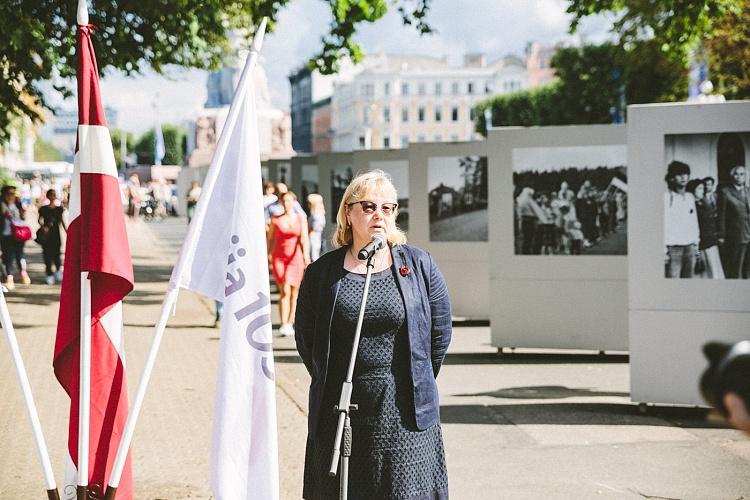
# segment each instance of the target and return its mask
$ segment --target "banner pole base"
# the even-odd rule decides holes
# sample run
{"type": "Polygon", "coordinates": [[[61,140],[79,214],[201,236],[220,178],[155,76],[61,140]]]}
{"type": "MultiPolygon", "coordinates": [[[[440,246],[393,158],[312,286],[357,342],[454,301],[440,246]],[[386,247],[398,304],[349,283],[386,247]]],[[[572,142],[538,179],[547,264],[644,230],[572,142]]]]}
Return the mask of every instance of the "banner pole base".
{"type": "Polygon", "coordinates": [[[60,500],[59,494],[57,488],[52,489],[47,490],[46,489],[47,493],[48,500],[60,500]]]}
{"type": "Polygon", "coordinates": [[[78,485],[76,490],[77,494],[77,500],[87,500],[89,499],[88,494],[88,486],[78,485]]]}
{"type": "Polygon", "coordinates": [[[110,485],[108,485],[107,488],[106,493],[104,497],[104,500],[115,500],[117,488],[110,485]]]}

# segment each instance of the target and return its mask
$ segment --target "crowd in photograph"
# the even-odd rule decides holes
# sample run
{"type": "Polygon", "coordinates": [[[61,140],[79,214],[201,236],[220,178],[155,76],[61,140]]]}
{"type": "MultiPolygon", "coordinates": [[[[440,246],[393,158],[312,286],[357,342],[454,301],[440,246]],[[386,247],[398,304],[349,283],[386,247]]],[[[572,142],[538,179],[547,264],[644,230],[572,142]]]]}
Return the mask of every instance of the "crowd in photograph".
{"type": "Polygon", "coordinates": [[[616,178],[614,174],[592,176],[594,180],[583,177],[575,184],[566,180],[566,171],[556,173],[547,172],[535,179],[516,178],[516,194],[514,202],[515,253],[527,255],[538,254],[577,255],[600,244],[604,240],[625,227],[627,214],[627,192],[623,189],[625,182],[616,178]]]}
{"type": "Polygon", "coordinates": [[[729,182],[724,185],[718,185],[713,177],[691,178],[690,165],[680,161],[671,161],[668,166],[665,178],[668,189],[664,196],[665,277],[672,278],[746,279],[750,277],[750,257],[747,250],[750,245],[750,189],[747,185],[745,166],[735,166],[729,170],[729,182]]]}

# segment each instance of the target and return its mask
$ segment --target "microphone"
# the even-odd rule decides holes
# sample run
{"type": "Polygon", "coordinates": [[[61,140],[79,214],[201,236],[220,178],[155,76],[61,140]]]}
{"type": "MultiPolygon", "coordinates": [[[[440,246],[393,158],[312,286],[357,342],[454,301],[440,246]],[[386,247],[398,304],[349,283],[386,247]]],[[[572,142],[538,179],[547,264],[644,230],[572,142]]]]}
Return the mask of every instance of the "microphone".
{"type": "Polygon", "coordinates": [[[387,242],[386,237],[381,234],[375,234],[372,238],[371,242],[369,243],[359,251],[357,257],[361,260],[368,260],[373,256],[375,252],[385,247],[387,242]]]}

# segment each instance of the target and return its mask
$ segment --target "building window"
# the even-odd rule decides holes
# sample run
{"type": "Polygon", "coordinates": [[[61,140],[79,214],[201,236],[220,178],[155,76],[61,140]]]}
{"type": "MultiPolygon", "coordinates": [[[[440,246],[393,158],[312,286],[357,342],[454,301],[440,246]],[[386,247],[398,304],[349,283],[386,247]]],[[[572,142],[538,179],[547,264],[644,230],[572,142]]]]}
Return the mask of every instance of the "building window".
{"type": "Polygon", "coordinates": [[[418,95],[423,96],[426,94],[426,88],[425,83],[419,83],[418,86],[418,95]]]}
{"type": "Polygon", "coordinates": [[[492,92],[492,83],[488,81],[488,82],[485,83],[485,94],[491,94],[492,92]]]}
{"type": "Polygon", "coordinates": [[[369,125],[371,122],[371,111],[369,106],[365,106],[363,109],[363,121],[365,125],[369,125]]]}
{"type": "Polygon", "coordinates": [[[453,122],[457,122],[459,118],[459,110],[457,106],[453,106],[451,110],[451,118],[453,122]]]}
{"type": "Polygon", "coordinates": [[[459,138],[458,134],[451,134],[450,139],[452,142],[456,142],[460,139],[459,138]]]}
{"type": "Polygon", "coordinates": [[[418,134],[417,137],[417,142],[425,142],[425,135],[423,134],[418,134]]]}
{"type": "Polygon", "coordinates": [[[366,84],[361,85],[361,95],[367,97],[372,97],[374,92],[374,86],[371,82],[366,84]]]}
{"type": "Polygon", "coordinates": [[[435,85],[434,90],[435,88],[435,95],[438,96],[442,95],[442,83],[440,82],[436,82],[435,85]]]}
{"type": "Polygon", "coordinates": [[[390,146],[390,138],[389,136],[385,136],[383,139],[383,144],[384,148],[389,148],[390,146]]]}
{"type": "Polygon", "coordinates": [[[436,106],[435,109],[435,122],[441,122],[442,116],[442,109],[440,106],[436,106]]]}
{"type": "Polygon", "coordinates": [[[408,122],[409,118],[409,111],[408,107],[404,106],[401,110],[401,121],[404,122],[408,122]]]}
{"type": "Polygon", "coordinates": [[[365,148],[365,137],[363,136],[359,136],[359,147],[361,148],[365,148]]]}
{"type": "Polygon", "coordinates": [[[435,134],[433,140],[434,138],[434,142],[441,142],[442,140],[442,135],[440,134],[435,134]]]}
{"type": "Polygon", "coordinates": [[[408,96],[409,92],[409,87],[408,83],[402,83],[401,86],[401,95],[404,96],[408,96]]]}
{"type": "Polygon", "coordinates": [[[389,94],[390,96],[390,82],[385,82],[384,85],[384,95],[388,96],[389,94]]]}
{"type": "Polygon", "coordinates": [[[391,122],[390,121],[390,110],[389,106],[384,106],[383,109],[383,121],[387,123],[391,122]]]}
{"type": "Polygon", "coordinates": [[[420,122],[424,122],[425,120],[425,108],[424,106],[420,106],[418,109],[418,121],[420,122]]]}
{"type": "Polygon", "coordinates": [[[472,94],[474,93],[474,83],[472,82],[468,82],[467,87],[467,93],[471,95],[472,94]]]}
{"type": "Polygon", "coordinates": [[[457,82],[452,82],[451,87],[451,91],[452,95],[458,95],[459,93],[459,83],[457,82]]]}
{"type": "Polygon", "coordinates": [[[470,108],[470,120],[473,121],[475,120],[475,110],[472,106],[472,108],[470,108]]]}
{"type": "Polygon", "coordinates": [[[407,147],[409,143],[409,140],[408,135],[402,135],[401,138],[401,146],[403,147],[407,147]]]}

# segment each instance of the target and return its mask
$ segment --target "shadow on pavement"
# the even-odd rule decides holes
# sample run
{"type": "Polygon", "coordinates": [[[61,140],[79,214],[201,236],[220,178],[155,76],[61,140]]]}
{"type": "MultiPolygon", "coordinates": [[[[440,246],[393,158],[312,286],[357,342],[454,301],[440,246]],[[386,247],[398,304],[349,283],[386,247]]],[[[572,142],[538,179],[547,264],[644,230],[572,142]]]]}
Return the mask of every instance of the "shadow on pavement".
{"type": "Polygon", "coordinates": [[[445,358],[444,364],[454,365],[473,364],[571,364],[591,363],[612,364],[628,364],[629,356],[625,354],[608,354],[602,355],[595,353],[590,354],[528,353],[501,354],[491,353],[448,353],[445,358]]]}
{"type": "Polygon", "coordinates": [[[723,424],[706,421],[709,409],[697,408],[653,408],[645,413],[640,410],[638,405],[634,403],[617,404],[613,403],[548,403],[510,404],[494,405],[447,405],[440,408],[441,422],[445,424],[531,425],[636,425],[690,428],[725,428],[723,424]]]}
{"type": "Polygon", "coordinates": [[[529,386],[525,387],[514,387],[501,389],[496,391],[468,394],[455,394],[455,396],[488,396],[497,398],[512,399],[560,399],[574,397],[604,397],[608,396],[621,397],[629,397],[629,392],[617,392],[599,391],[586,388],[571,388],[563,386],[529,386]]]}

